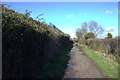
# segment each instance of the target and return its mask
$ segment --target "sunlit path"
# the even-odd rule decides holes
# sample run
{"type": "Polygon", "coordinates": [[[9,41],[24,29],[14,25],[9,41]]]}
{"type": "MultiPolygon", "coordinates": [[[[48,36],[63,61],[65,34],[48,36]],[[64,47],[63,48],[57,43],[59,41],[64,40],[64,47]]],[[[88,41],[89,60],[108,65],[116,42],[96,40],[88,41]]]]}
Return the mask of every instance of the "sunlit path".
{"type": "Polygon", "coordinates": [[[93,63],[91,59],[89,58],[88,57],[86,54],[81,51],[80,47],[77,46],[77,44],[74,44],[74,46],[72,50],[74,50],[70,53],[72,53],[71,56],[72,56],[69,62],[68,69],[67,67],[66,73],[64,77],[65,78],[105,78],[105,77],[101,71],[97,66],[97,65],[93,63]]]}

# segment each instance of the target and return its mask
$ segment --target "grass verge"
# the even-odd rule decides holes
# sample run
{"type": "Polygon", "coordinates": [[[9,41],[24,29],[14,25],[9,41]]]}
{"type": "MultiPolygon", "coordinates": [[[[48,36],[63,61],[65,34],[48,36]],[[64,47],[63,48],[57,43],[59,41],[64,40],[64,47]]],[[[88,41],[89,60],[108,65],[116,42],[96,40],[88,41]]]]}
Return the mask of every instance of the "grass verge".
{"type": "Polygon", "coordinates": [[[99,52],[88,49],[86,46],[77,44],[83,49],[81,50],[89,56],[87,57],[90,57],[93,61],[93,62],[97,64],[97,65],[101,70],[106,77],[109,78],[119,78],[120,77],[118,73],[118,67],[120,67],[120,65],[118,63],[111,59],[106,56],[104,56],[104,53],[99,52]]]}

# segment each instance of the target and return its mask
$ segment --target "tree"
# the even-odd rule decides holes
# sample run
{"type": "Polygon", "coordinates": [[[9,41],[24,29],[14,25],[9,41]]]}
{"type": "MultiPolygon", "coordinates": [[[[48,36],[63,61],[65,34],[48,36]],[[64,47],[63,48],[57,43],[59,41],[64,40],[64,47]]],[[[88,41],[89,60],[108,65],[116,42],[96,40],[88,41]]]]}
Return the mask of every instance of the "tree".
{"type": "Polygon", "coordinates": [[[82,29],[78,28],[76,31],[76,35],[78,39],[82,38],[84,34],[84,31],[82,29]]]}
{"type": "Polygon", "coordinates": [[[82,25],[80,29],[79,27],[76,31],[76,35],[78,38],[82,38],[88,31],[94,34],[94,35],[96,38],[99,34],[100,38],[102,34],[103,34],[104,30],[101,25],[98,25],[98,23],[94,21],[90,21],[88,25],[87,22],[82,23],[82,25]]]}
{"type": "Polygon", "coordinates": [[[99,34],[100,38],[102,33],[103,35],[104,30],[101,25],[98,25],[98,23],[94,21],[90,21],[89,24],[89,31],[93,33],[94,33],[94,34],[96,38],[99,34]]]}
{"type": "Polygon", "coordinates": [[[95,38],[94,33],[88,32],[90,33],[85,34],[84,38],[87,39],[91,38],[95,38]]]}
{"type": "Polygon", "coordinates": [[[106,39],[111,38],[112,38],[112,34],[110,33],[108,33],[106,39]]]}
{"type": "Polygon", "coordinates": [[[76,31],[76,36],[79,38],[77,39],[83,38],[84,34],[86,34],[88,29],[87,26],[87,22],[86,22],[82,23],[82,25],[80,29],[79,27],[76,31]]]}
{"type": "Polygon", "coordinates": [[[81,30],[82,28],[82,33],[85,34],[87,33],[88,29],[88,27],[87,22],[83,22],[85,23],[82,23],[81,30]]]}

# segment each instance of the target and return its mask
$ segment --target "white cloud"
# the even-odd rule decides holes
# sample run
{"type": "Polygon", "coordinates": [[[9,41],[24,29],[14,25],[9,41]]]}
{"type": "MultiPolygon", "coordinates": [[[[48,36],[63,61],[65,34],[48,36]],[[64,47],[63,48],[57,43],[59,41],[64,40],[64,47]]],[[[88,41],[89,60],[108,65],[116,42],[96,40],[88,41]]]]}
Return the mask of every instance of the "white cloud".
{"type": "MultiPolygon", "coordinates": [[[[118,36],[118,32],[109,32],[112,34],[113,38],[117,36],[118,36]]],[[[101,38],[103,38],[107,37],[108,32],[107,34],[107,32],[103,34],[102,33],[101,38]]],[[[99,36],[100,36],[100,35],[99,34],[99,36]]]]}
{"type": "Polygon", "coordinates": [[[113,37],[113,38],[117,36],[118,36],[118,31],[114,32],[111,32],[111,33],[113,37]]]}
{"type": "Polygon", "coordinates": [[[103,38],[107,37],[107,34],[110,33],[112,34],[113,38],[117,36],[118,36],[118,31],[114,28],[117,28],[115,26],[111,26],[107,28],[105,28],[105,32],[101,35],[98,34],[99,37],[100,35],[102,39],[103,38]]]}
{"type": "Polygon", "coordinates": [[[110,26],[110,27],[104,29],[108,32],[112,32],[116,29],[115,28],[114,26],[110,26]]]}
{"type": "Polygon", "coordinates": [[[72,14],[70,14],[65,17],[70,18],[71,18],[75,15],[72,14]]]}
{"type": "Polygon", "coordinates": [[[104,12],[107,14],[112,14],[113,12],[114,11],[110,11],[108,10],[104,12]]]}

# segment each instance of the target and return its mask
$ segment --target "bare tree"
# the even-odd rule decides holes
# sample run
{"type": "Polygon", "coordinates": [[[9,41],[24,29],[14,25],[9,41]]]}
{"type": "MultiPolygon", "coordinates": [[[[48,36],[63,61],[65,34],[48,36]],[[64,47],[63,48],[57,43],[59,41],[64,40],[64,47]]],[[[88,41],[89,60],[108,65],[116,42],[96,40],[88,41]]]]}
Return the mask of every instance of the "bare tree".
{"type": "Polygon", "coordinates": [[[79,38],[77,39],[83,38],[84,34],[86,34],[88,30],[87,23],[88,22],[84,22],[84,24],[83,22],[81,28],[78,28],[76,31],[76,36],[79,38]]]}
{"type": "Polygon", "coordinates": [[[82,28],[82,33],[85,34],[88,32],[88,27],[87,22],[83,22],[85,23],[82,23],[81,30],[82,28]]]}
{"type": "Polygon", "coordinates": [[[76,35],[78,38],[79,39],[83,37],[87,32],[92,32],[95,36],[96,38],[99,34],[100,38],[102,34],[103,34],[104,30],[101,25],[98,25],[98,23],[94,21],[90,21],[88,25],[87,22],[82,23],[82,25],[80,29],[79,27],[76,31],[76,35]]]}
{"type": "Polygon", "coordinates": [[[104,30],[101,25],[98,25],[98,23],[94,21],[90,21],[89,24],[89,31],[93,33],[94,33],[94,34],[96,38],[99,34],[100,38],[102,34],[103,34],[104,30]]]}
{"type": "Polygon", "coordinates": [[[76,30],[76,35],[78,38],[79,39],[83,37],[84,33],[85,32],[81,29],[79,28],[77,29],[76,30]]]}

